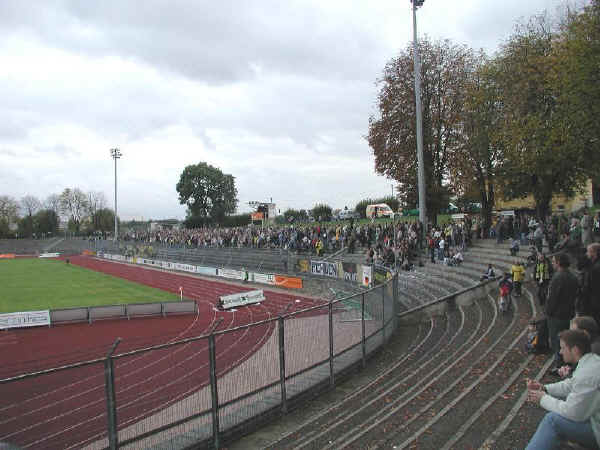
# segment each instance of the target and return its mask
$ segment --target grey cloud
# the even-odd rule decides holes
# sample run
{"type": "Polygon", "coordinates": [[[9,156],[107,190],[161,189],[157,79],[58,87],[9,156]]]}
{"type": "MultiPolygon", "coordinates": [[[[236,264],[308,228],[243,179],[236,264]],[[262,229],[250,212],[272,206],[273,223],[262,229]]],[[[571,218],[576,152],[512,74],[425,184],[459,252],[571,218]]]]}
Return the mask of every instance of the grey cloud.
{"type": "Polygon", "coordinates": [[[374,37],[359,31],[351,24],[331,23],[332,17],[322,17],[311,9],[276,1],[244,2],[234,1],[210,2],[164,1],[126,2],[114,0],[98,2],[67,1],[48,3],[37,3],[35,9],[12,1],[1,7],[0,14],[6,13],[5,22],[8,27],[26,28],[46,42],[65,48],[102,55],[114,54],[178,73],[190,78],[211,84],[220,84],[253,79],[256,75],[255,66],[282,73],[302,73],[329,79],[360,79],[381,50],[381,44],[374,37]]]}

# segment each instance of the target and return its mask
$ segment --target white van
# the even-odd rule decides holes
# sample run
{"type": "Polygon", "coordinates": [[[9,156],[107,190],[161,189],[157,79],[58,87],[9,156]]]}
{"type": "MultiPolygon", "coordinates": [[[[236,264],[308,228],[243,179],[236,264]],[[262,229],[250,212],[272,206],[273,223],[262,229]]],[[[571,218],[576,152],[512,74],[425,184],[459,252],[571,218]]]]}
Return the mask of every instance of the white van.
{"type": "Polygon", "coordinates": [[[389,218],[394,219],[394,213],[388,204],[383,203],[378,204],[368,205],[366,208],[366,218],[389,218]]]}
{"type": "Polygon", "coordinates": [[[359,214],[352,210],[341,210],[337,216],[338,220],[343,220],[356,219],[360,218],[359,214]]]}

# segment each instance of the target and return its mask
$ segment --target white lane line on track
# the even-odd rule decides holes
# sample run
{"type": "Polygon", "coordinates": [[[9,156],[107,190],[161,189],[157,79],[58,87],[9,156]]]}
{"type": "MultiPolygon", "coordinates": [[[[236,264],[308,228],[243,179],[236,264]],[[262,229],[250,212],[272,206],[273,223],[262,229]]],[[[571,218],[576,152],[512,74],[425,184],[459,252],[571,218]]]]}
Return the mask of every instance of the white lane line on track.
{"type": "MultiPolygon", "coordinates": [[[[88,377],[88,379],[81,380],[75,383],[70,383],[72,384],[59,388],[58,390],[52,391],[54,392],[71,387],[94,378],[96,377],[94,376],[90,377],[88,377]]],[[[178,336],[182,336],[194,326],[196,321],[198,320],[198,316],[199,312],[198,312],[193,322],[189,325],[187,329],[181,332],[178,336]]],[[[125,375],[123,375],[123,377],[131,375],[132,373],[136,373],[140,371],[157,363],[157,362],[152,363],[154,364],[150,364],[141,368],[136,369],[134,372],[131,372],[125,375]]],[[[237,364],[240,361],[246,357],[248,353],[246,354],[241,355],[241,357],[236,360],[233,365],[237,364]]],[[[192,279],[194,280],[194,284],[203,284],[201,280],[196,279],[192,279]]],[[[260,307],[264,309],[267,311],[267,314],[269,318],[271,315],[270,311],[263,306],[260,307]]],[[[271,334],[269,333],[265,333],[267,334],[264,334],[262,339],[257,342],[261,343],[267,335],[271,334]]],[[[38,398],[49,395],[52,393],[48,393],[37,397],[38,398]]],[[[244,336],[240,337],[236,343],[241,339],[247,334],[247,330],[244,334],[244,336]]],[[[126,364],[130,364],[134,362],[137,362],[137,360],[134,360],[129,362],[126,364]]],[[[72,398],[76,398],[78,396],[74,396],[69,398],[70,401],[72,398]]],[[[192,281],[188,277],[186,281],[192,281]]],[[[156,280],[153,280],[153,284],[155,284],[156,280]]],[[[206,294],[206,293],[202,294],[205,298],[206,294]]],[[[250,309],[250,316],[252,316],[252,313],[250,309]]],[[[176,337],[171,340],[175,340],[178,338],[176,337]]],[[[58,404],[61,402],[57,402],[54,404],[58,404]]],[[[188,344],[187,344],[183,347],[185,348],[188,344]]],[[[128,405],[123,405],[123,407],[127,406],[128,405]]],[[[85,392],[90,392],[90,390],[89,390],[85,392]]],[[[52,406],[53,405],[49,405],[48,407],[52,406]]],[[[48,422],[49,421],[45,421],[44,423],[48,422]]],[[[88,422],[87,420],[83,423],[88,422]]],[[[232,347],[231,345],[228,349],[232,347]]],[[[84,406],[90,406],[88,405],[90,404],[86,405],[84,406]]],[[[64,416],[63,414],[62,416],[58,416],[60,417],[64,416]]],[[[185,361],[190,358],[187,358],[185,361]]],[[[270,331],[270,327],[268,330],[270,331]]],[[[161,360],[163,359],[165,358],[161,358],[161,360]]],[[[74,425],[75,427],[78,425],[74,425]]],[[[183,349],[182,347],[181,352],[183,349]]],[[[91,403],[94,404],[95,402],[91,403]]],[[[193,286],[196,287],[198,286],[193,286]]],[[[213,291],[214,293],[214,288],[213,291]]],[[[159,408],[160,409],[163,407],[159,408]]],[[[80,409],[82,408],[77,408],[80,409]]]]}
{"type": "MultiPolygon", "coordinates": [[[[173,400],[158,405],[143,414],[138,415],[127,420],[120,424],[121,428],[126,427],[167,407],[183,399],[192,393],[198,391],[198,387],[187,391],[179,395],[173,400]]],[[[263,345],[267,338],[271,333],[271,323],[267,330],[257,342],[244,354],[220,372],[224,373],[232,368],[249,355],[252,355],[259,348],[263,345]]],[[[102,438],[105,433],[99,433],[87,440],[78,442],[74,446],[68,448],[76,448],[89,443],[96,439],[102,438]]],[[[226,352],[243,340],[248,332],[249,328],[247,328],[243,335],[222,351],[226,352]]],[[[129,403],[118,407],[118,410],[130,406],[135,406],[134,402],[129,403]]],[[[207,363],[205,363],[186,377],[206,367],[207,363]]],[[[272,315],[268,308],[261,306],[266,312],[269,319],[272,315]]],[[[146,394],[148,395],[156,392],[160,389],[156,389],[146,394]]],[[[248,316],[252,317],[253,313],[250,308],[248,316]]]]}
{"type": "MultiPolygon", "coordinates": [[[[121,424],[121,426],[125,426],[136,421],[140,418],[159,410],[170,404],[172,404],[182,398],[186,397],[191,392],[195,391],[197,389],[192,389],[176,397],[175,399],[158,406],[143,415],[140,415],[134,418],[129,420],[125,423],[121,424]]],[[[144,396],[135,398],[137,400],[120,406],[117,408],[121,410],[131,405],[135,405],[139,400],[141,398],[146,397],[160,391],[160,390],[170,386],[174,383],[170,383],[161,387],[145,394],[144,396]]],[[[265,340],[266,336],[270,335],[270,332],[264,334],[257,344],[250,349],[250,351],[244,354],[230,365],[226,370],[230,368],[235,365],[249,354],[254,353],[254,349],[258,346],[265,340]]],[[[238,338],[235,342],[225,349],[226,352],[243,340],[248,332],[247,328],[243,335],[238,338]]],[[[161,374],[167,372],[173,368],[178,366],[189,360],[195,356],[192,356],[185,359],[181,362],[175,366],[172,366],[166,371],[161,372],[161,374]]],[[[206,366],[206,364],[199,367],[194,371],[187,374],[185,378],[189,377],[206,366]]],[[[83,406],[77,409],[82,409],[98,402],[96,401],[83,406]]],[[[85,421],[78,423],[82,425],[94,419],[92,418],[85,421]]],[[[36,444],[43,441],[48,439],[48,437],[42,439],[35,442],[36,444]]],[[[54,437],[63,433],[59,432],[49,436],[54,437]]],[[[76,424],[68,428],[70,430],[79,425],[76,424]]],[[[41,423],[46,423],[56,419],[54,418],[41,423]]],[[[57,416],[61,418],[65,416],[64,414],[57,416]]],[[[267,308],[267,313],[270,317],[270,312],[267,308]]],[[[187,347],[190,343],[183,345],[183,347],[187,347]]],[[[104,415],[99,415],[94,417],[99,418],[104,415]]],[[[233,320],[229,323],[234,323],[235,319],[232,317],[233,320]]],[[[252,315],[252,311],[250,309],[250,315],[252,315]]],[[[87,442],[91,439],[86,439],[87,442]]],[[[270,331],[270,328],[267,330],[270,331]]],[[[152,366],[150,365],[145,367],[152,366]]],[[[118,392],[117,395],[118,398],[118,392]]]]}

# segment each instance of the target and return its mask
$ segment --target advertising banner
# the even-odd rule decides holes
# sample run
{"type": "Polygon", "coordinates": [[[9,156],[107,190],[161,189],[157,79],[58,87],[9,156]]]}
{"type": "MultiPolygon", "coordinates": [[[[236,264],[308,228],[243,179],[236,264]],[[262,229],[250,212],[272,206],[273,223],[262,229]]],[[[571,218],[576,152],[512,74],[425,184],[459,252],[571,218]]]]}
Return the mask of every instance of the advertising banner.
{"type": "Polygon", "coordinates": [[[217,274],[217,269],[215,268],[210,267],[196,266],[196,273],[203,274],[203,275],[216,276],[217,274]]]}
{"type": "Polygon", "coordinates": [[[43,311],[34,311],[0,314],[0,329],[4,329],[21,327],[44,326],[50,325],[50,313],[48,309],[43,311]]]}
{"type": "Polygon", "coordinates": [[[371,266],[363,265],[362,268],[363,275],[362,278],[362,284],[367,287],[372,283],[372,268],[371,266]]]}
{"type": "Polygon", "coordinates": [[[87,256],[95,256],[95,252],[93,251],[88,250],[84,250],[82,253],[82,255],[87,256]]]}
{"type": "Polygon", "coordinates": [[[256,273],[254,272],[250,274],[249,279],[252,281],[259,283],[268,284],[273,285],[275,280],[274,279],[274,275],[272,274],[268,274],[256,273]]]}
{"type": "Polygon", "coordinates": [[[14,259],[16,255],[14,254],[0,254],[0,259],[14,259]]]}
{"type": "Polygon", "coordinates": [[[260,302],[265,300],[265,298],[262,290],[253,290],[255,291],[250,291],[222,296],[220,297],[219,306],[224,309],[231,308],[237,306],[242,306],[246,305],[260,302]]]}
{"type": "Polygon", "coordinates": [[[317,275],[321,275],[338,278],[338,270],[337,263],[333,263],[324,261],[315,261],[311,260],[311,273],[317,275]]]}
{"type": "Polygon", "coordinates": [[[358,281],[357,266],[355,263],[349,263],[343,262],[342,265],[343,273],[343,277],[344,281],[349,281],[355,283],[358,281]]]}
{"type": "Polygon", "coordinates": [[[274,284],[277,286],[296,289],[301,289],[303,286],[303,281],[301,278],[284,276],[279,275],[275,275],[274,284]]]}
{"type": "Polygon", "coordinates": [[[217,275],[221,277],[232,279],[244,280],[247,272],[243,271],[236,270],[230,269],[225,269],[219,268],[217,272],[217,275]]]}
{"type": "Polygon", "coordinates": [[[60,256],[60,253],[43,253],[39,255],[39,258],[55,258],[60,256]]]}
{"type": "Polygon", "coordinates": [[[175,264],[175,269],[179,271],[182,271],[195,273],[196,271],[196,266],[188,264],[176,263],[175,264]]]}

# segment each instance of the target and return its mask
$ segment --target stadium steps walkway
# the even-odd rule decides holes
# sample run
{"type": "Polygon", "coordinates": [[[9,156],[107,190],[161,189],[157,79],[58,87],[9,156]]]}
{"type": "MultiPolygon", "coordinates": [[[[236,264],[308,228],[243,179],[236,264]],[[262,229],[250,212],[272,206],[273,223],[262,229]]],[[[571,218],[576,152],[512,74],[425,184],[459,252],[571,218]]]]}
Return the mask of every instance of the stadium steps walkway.
{"type": "MultiPolygon", "coordinates": [[[[276,438],[267,432],[261,436],[260,447],[249,436],[233,444],[228,448],[439,448],[443,449],[468,448],[503,449],[524,447],[533,433],[545,411],[525,402],[525,378],[543,378],[550,361],[547,355],[527,355],[523,345],[528,321],[538,313],[533,293],[536,288],[525,283],[522,297],[513,299],[513,310],[506,314],[498,313],[495,304],[495,293],[468,306],[448,310],[446,315],[430,319],[435,323],[429,336],[422,341],[422,345],[404,353],[395,355],[391,362],[372,378],[373,383],[352,390],[319,412],[313,412],[311,419],[296,423],[282,436],[283,429],[279,428],[276,438]]],[[[505,270],[510,264],[502,258],[495,259],[490,252],[489,261],[505,270]]],[[[468,251],[478,255],[477,244],[468,251]]],[[[335,391],[345,391],[343,384],[335,391]]],[[[445,270],[453,268],[439,265],[445,270]]],[[[474,285],[480,281],[473,278],[474,285]]]]}

